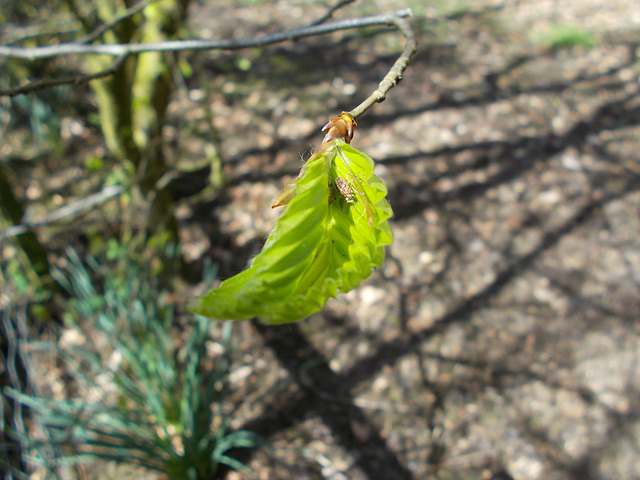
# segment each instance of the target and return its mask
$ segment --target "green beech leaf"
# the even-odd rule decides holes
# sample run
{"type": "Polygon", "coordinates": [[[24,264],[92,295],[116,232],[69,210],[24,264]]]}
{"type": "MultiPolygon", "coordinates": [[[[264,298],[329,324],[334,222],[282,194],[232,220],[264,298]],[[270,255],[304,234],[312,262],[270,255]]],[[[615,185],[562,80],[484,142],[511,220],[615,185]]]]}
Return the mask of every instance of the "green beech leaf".
{"type": "Polygon", "coordinates": [[[329,297],[350,291],[371,274],[374,267],[380,266],[384,258],[383,246],[392,243],[393,236],[387,220],[393,213],[385,197],[387,190],[381,180],[373,174],[374,160],[337,138],[328,148],[307,161],[304,172],[296,181],[293,195],[261,251],[254,259],[249,268],[229,279],[190,306],[194,313],[221,320],[244,320],[259,316],[265,323],[276,324],[298,321],[322,309],[329,297]],[[336,178],[342,178],[347,186],[344,195],[335,185],[336,178]]]}

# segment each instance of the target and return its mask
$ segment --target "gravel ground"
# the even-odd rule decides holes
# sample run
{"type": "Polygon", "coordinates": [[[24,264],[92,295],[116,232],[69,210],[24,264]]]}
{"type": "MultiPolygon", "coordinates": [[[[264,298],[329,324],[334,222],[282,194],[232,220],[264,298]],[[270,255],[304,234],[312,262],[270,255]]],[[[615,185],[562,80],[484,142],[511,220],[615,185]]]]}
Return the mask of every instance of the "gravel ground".
{"type": "MultiPolygon", "coordinates": [[[[341,8],[334,18],[347,18],[412,6],[420,47],[401,84],[359,121],[353,145],[376,159],[376,172],[389,188],[394,238],[382,267],[357,289],[328,303],[324,311],[296,324],[270,328],[251,321],[234,324],[234,343],[237,353],[229,412],[233,428],[253,430],[267,439],[268,447],[233,454],[249,465],[251,473],[227,472],[226,479],[345,479],[640,480],[640,163],[640,10],[636,0],[422,2],[373,0],[341,8]],[[583,45],[558,48],[567,36],[583,45]]],[[[372,91],[402,49],[397,33],[373,31],[347,32],[249,51],[204,53],[190,58],[196,73],[170,107],[172,122],[164,132],[170,141],[180,136],[180,164],[199,164],[211,131],[204,120],[210,115],[221,140],[226,186],[195,205],[182,204],[178,212],[187,260],[214,259],[222,279],[240,271],[261,247],[279,212],[268,207],[274,197],[298,172],[302,159],[323,139],[319,129],[332,115],[352,108],[372,91]]],[[[202,37],[245,37],[309,24],[327,11],[324,2],[201,1],[190,12],[191,27],[202,37]]],[[[87,469],[86,478],[156,478],[151,474],[109,464],[87,469]]]]}
{"type": "MultiPolygon", "coordinates": [[[[446,21],[442,10],[418,6],[415,23],[421,34],[419,52],[401,84],[361,122],[353,145],[376,158],[378,175],[389,185],[396,239],[382,268],[358,289],[329,303],[323,312],[295,325],[275,328],[238,324],[237,333],[251,345],[246,374],[237,384],[247,395],[236,423],[263,433],[271,446],[249,457],[252,475],[230,473],[227,478],[472,479],[640,479],[640,429],[638,403],[640,341],[637,314],[640,303],[640,102],[638,73],[640,10],[632,1],[531,1],[502,4],[482,2],[446,21]],[[594,40],[592,48],[550,49],[551,40],[565,25],[588,31],[594,40]]],[[[221,233],[235,240],[226,260],[232,272],[259,246],[274,220],[266,205],[299,164],[297,153],[321,137],[314,132],[335,110],[351,108],[374,84],[393,59],[396,40],[387,34],[366,39],[356,37],[333,46],[328,41],[302,42],[277,49],[277,55],[294,57],[305,77],[299,80],[268,55],[255,59],[254,71],[281,69],[290,76],[261,81],[250,72],[244,81],[253,81],[251,94],[219,96],[216,107],[227,156],[230,202],[213,209],[221,233]]],[[[320,16],[310,9],[290,10],[281,7],[263,6],[243,17],[245,31],[289,27],[300,14],[307,20],[320,16]]],[[[217,79],[223,92],[240,88],[240,79],[217,79]]],[[[403,6],[386,4],[380,11],[403,6]]]]}
{"type": "MultiPolygon", "coordinates": [[[[330,302],[322,312],[295,324],[270,328],[251,321],[233,325],[237,354],[229,412],[233,428],[253,430],[267,439],[268,447],[233,454],[249,465],[251,473],[227,472],[227,480],[269,479],[394,480],[442,479],[529,480],[640,480],[640,58],[640,10],[637,0],[490,0],[462,1],[372,0],[340,8],[334,18],[348,18],[412,6],[420,47],[401,84],[360,120],[352,145],[376,159],[376,173],[388,186],[395,240],[382,267],[357,289],[330,302]],[[560,49],[563,37],[582,44],[560,49]]],[[[187,260],[212,258],[222,279],[239,272],[260,249],[280,211],[269,209],[272,199],[298,172],[302,159],[322,140],[321,126],[339,111],[351,109],[374,90],[403,46],[396,32],[375,30],[345,32],[248,51],[205,53],[190,57],[195,73],[170,107],[171,124],[163,131],[170,143],[180,137],[180,166],[199,163],[210,139],[209,114],[221,140],[226,186],[193,205],[183,204],[178,212],[187,260]]],[[[246,37],[305,25],[321,17],[328,5],[312,1],[201,0],[190,10],[190,25],[201,37],[246,37]]],[[[156,478],[130,468],[103,464],[86,470],[86,478],[156,478]]],[[[53,166],[71,177],[66,163],[53,166]]]]}
{"type": "MultiPolygon", "coordinates": [[[[237,382],[242,403],[234,423],[262,433],[271,445],[247,458],[253,474],[230,473],[227,478],[368,479],[640,479],[640,328],[637,320],[640,303],[640,11],[636,1],[527,1],[504,3],[483,1],[460,5],[449,20],[442,9],[415,5],[421,47],[403,82],[361,120],[353,144],[377,160],[376,172],[389,187],[395,237],[383,267],[357,289],[329,303],[323,312],[297,324],[273,328],[248,323],[236,325],[236,334],[246,342],[245,373],[237,382]],[[587,30],[594,40],[592,47],[550,48],[551,40],[566,26],[587,30]]],[[[324,38],[266,49],[253,59],[250,71],[211,79],[222,93],[211,100],[228,160],[226,202],[213,202],[214,234],[204,221],[200,235],[231,239],[229,246],[211,248],[227,276],[240,269],[263,241],[277,212],[268,211],[269,202],[300,166],[299,154],[321,139],[318,129],[334,112],[351,108],[372,89],[393,60],[399,44],[392,33],[368,37],[352,36],[335,44],[324,38]]],[[[220,17],[225,1],[203,9],[193,24],[241,36],[247,32],[277,30],[319,17],[323,9],[282,3],[243,10],[240,29],[220,17]]],[[[340,10],[338,18],[402,7],[407,4],[382,1],[340,10]]]]}

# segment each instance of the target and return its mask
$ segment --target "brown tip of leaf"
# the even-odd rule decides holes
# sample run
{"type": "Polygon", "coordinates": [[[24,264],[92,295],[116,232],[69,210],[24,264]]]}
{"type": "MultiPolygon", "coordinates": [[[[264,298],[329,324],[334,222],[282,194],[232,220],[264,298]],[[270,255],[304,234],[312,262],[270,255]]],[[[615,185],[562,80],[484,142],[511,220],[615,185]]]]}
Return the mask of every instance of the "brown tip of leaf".
{"type": "MultiPolygon", "coordinates": [[[[270,208],[275,208],[287,205],[296,195],[296,180],[286,185],[282,191],[273,201],[270,208]]],[[[303,166],[298,177],[299,178],[303,175],[306,170],[307,169],[303,166]]]]}

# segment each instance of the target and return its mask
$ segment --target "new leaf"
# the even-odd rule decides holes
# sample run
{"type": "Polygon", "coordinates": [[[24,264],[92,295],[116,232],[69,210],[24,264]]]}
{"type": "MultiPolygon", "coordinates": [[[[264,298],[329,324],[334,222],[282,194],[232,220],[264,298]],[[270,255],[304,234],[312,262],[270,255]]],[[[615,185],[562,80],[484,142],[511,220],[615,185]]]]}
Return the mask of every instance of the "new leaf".
{"type": "Polygon", "coordinates": [[[265,244],[248,269],[229,279],[190,306],[193,312],[221,320],[244,320],[259,316],[265,323],[276,324],[298,321],[322,309],[329,297],[350,291],[371,274],[374,267],[380,266],[384,258],[383,246],[392,242],[393,236],[387,220],[393,213],[385,197],[387,190],[379,178],[372,173],[374,164],[371,158],[355,149],[341,139],[336,139],[305,163],[303,172],[294,183],[287,186],[287,206],[265,244]],[[335,186],[335,178],[342,178],[352,193],[348,199],[335,186]]]}

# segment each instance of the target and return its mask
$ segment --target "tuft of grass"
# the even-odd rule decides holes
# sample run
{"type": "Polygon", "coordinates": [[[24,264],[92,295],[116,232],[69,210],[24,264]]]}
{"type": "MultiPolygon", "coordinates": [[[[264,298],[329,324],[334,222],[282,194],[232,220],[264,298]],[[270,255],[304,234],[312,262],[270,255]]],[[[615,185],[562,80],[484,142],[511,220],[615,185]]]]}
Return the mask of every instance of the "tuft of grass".
{"type": "Polygon", "coordinates": [[[597,43],[595,35],[591,32],[577,27],[566,25],[554,25],[538,39],[538,43],[546,46],[552,50],[557,50],[568,49],[576,47],[593,48],[597,43]]]}
{"type": "Polygon", "coordinates": [[[5,390],[6,395],[29,409],[40,436],[33,432],[12,432],[29,456],[27,463],[55,472],[58,468],[95,458],[136,465],[164,473],[169,479],[205,480],[214,478],[221,463],[237,470],[247,468],[227,454],[230,449],[257,446],[262,442],[254,433],[246,431],[230,432],[228,428],[228,405],[225,401],[229,394],[230,342],[231,324],[223,324],[216,358],[207,355],[209,320],[197,316],[191,332],[179,346],[171,334],[174,311],[149,272],[132,262],[129,272],[112,272],[92,256],[84,261],[71,249],[65,271],[55,271],[56,278],[72,295],[65,321],[84,342],[68,345],[46,346],[64,366],[75,387],[82,395],[54,399],[24,393],[14,389],[5,390]]]}

